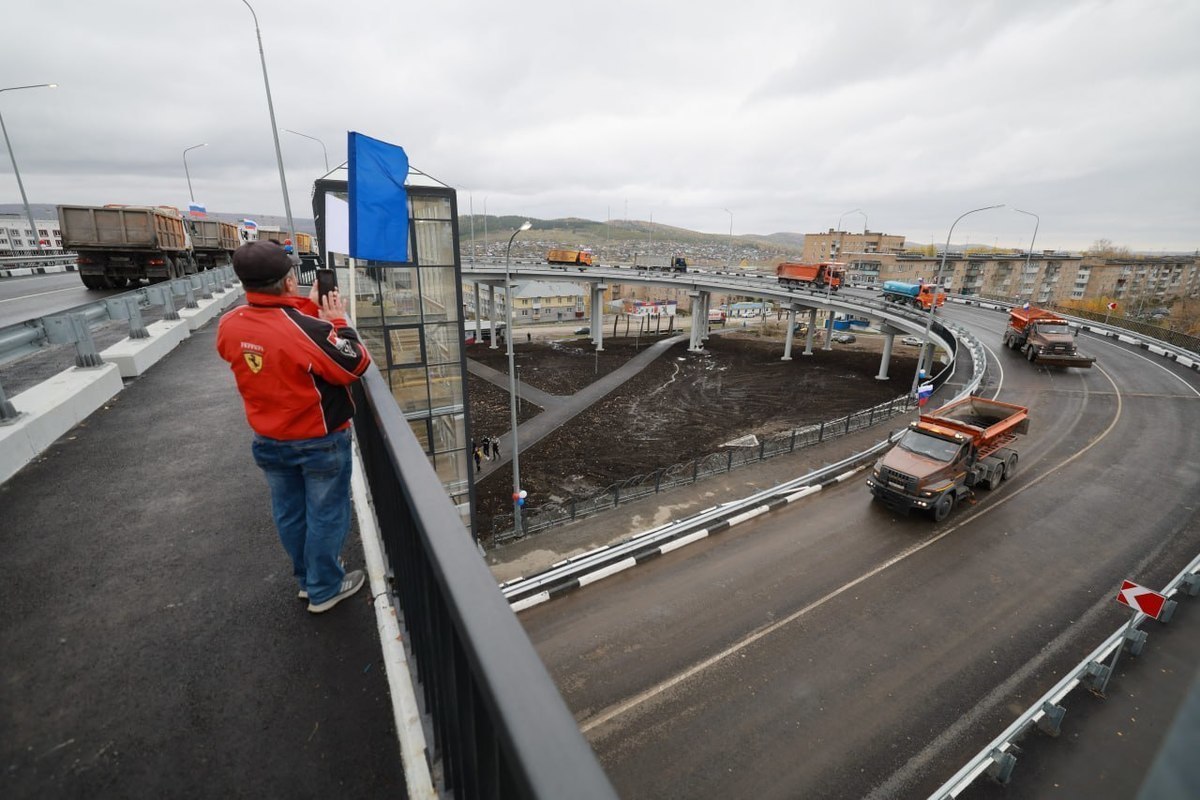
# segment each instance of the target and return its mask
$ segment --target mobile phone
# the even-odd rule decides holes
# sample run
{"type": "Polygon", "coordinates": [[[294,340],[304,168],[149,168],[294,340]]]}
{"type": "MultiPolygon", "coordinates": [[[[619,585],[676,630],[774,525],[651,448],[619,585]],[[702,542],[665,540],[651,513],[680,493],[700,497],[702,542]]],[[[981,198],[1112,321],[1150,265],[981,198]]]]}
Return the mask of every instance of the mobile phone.
{"type": "Polygon", "coordinates": [[[337,288],[336,275],[334,269],[324,268],[319,268],[315,270],[319,301],[323,301],[326,296],[332,291],[337,288]]]}

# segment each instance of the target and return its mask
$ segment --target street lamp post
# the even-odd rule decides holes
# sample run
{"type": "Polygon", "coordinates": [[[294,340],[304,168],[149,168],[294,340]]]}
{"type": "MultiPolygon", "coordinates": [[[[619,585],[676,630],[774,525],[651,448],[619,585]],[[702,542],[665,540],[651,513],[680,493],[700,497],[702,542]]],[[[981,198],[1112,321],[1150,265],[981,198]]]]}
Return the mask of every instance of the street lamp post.
{"type": "Polygon", "coordinates": [[[206,142],[183,149],[183,161],[185,169],[185,177],[186,177],[189,190],[189,197],[192,203],[195,203],[194,195],[190,178],[190,173],[187,162],[187,153],[191,150],[201,148],[208,145],[206,142]]]}
{"type": "Polygon", "coordinates": [[[326,146],[319,138],[295,131],[289,129],[285,129],[285,132],[291,133],[317,142],[321,145],[323,152],[326,174],[329,174],[329,166],[326,146]]]}
{"type": "MultiPolygon", "coordinates": [[[[0,129],[3,133],[5,143],[9,153],[27,219],[31,227],[31,231],[38,250],[42,249],[41,240],[37,228],[16,163],[15,155],[4,124],[2,115],[0,115],[0,129]]],[[[2,88],[0,92],[36,88],[56,88],[58,84],[52,83],[39,84],[2,88]]]]}
{"type": "Polygon", "coordinates": [[[513,346],[512,291],[510,271],[510,261],[511,247],[516,235],[531,228],[531,222],[526,221],[511,235],[506,250],[505,272],[506,322],[506,333],[510,396],[510,419],[512,435],[510,445],[512,456],[514,535],[520,536],[522,531],[521,510],[518,433],[517,435],[517,389],[514,350],[513,346]]]}
{"type": "Polygon", "coordinates": [[[290,235],[295,236],[295,230],[282,159],[281,149],[275,117],[260,29],[255,11],[247,0],[241,0],[252,13],[254,21],[263,74],[269,113],[274,142],[286,216],[290,235]]]}
{"type": "MultiPolygon", "coordinates": [[[[854,213],[864,214],[864,220],[866,216],[859,208],[845,212],[839,216],[837,224],[838,242],[836,254],[831,253],[831,271],[826,275],[828,324],[826,339],[823,350],[832,350],[833,322],[833,313],[831,303],[832,279],[832,263],[837,263],[842,250],[842,240],[841,223],[845,216],[854,213]]],[[[864,234],[866,229],[864,224],[864,234]]]]}
{"type": "Polygon", "coordinates": [[[1001,208],[1005,204],[997,204],[968,211],[960,215],[954,222],[949,230],[941,261],[934,277],[934,285],[924,335],[924,343],[913,379],[912,392],[916,393],[926,351],[931,349],[930,333],[934,313],[937,306],[937,298],[941,290],[940,277],[945,265],[953,231],[958,222],[966,216],[983,211],[1001,208]]]}
{"type": "Polygon", "coordinates": [[[1013,210],[1018,212],[1035,218],[1035,227],[1027,255],[1027,259],[1025,267],[1025,273],[1028,274],[1032,254],[1036,237],[1040,223],[1040,217],[1034,213],[1021,210],[1014,207],[1013,210]]]}

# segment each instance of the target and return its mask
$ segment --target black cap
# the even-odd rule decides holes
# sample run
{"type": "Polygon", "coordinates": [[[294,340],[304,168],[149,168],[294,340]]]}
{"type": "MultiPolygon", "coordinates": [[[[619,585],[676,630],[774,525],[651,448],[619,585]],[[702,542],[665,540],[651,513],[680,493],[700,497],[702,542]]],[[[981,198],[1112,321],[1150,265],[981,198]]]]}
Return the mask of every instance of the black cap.
{"type": "Polygon", "coordinates": [[[279,243],[269,240],[255,240],[242,245],[235,252],[233,258],[233,267],[240,281],[248,287],[264,287],[276,282],[285,276],[293,267],[292,258],[279,243]]]}

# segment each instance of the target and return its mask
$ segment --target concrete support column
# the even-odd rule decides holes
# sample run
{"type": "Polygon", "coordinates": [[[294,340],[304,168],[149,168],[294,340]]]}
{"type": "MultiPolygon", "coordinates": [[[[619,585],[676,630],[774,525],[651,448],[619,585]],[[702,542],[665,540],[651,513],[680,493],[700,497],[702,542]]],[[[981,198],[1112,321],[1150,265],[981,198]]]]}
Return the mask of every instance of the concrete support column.
{"type": "Polygon", "coordinates": [[[931,375],[934,350],[933,342],[926,342],[921,347],[918,366],[918,370],[924,370],[927,375],[931,375]]]}
{"type": "Polygon", "coordinates": [[[802,354],[805,355],[813,355],[813,346],[815,334],[815,329],[817,309],[813,307],[809,309],[808,322],[806,337],[805,349],[802,354]]]}
{"type": "Polygon", "coordinates": [[[884,328],[884,341],[879,372],[875,380],[889,380],[888,369],[895,338],[895,332],[884,328]]]}
{"type": "Polygon", "coordinates": [[[591,330],[592,340],[596,347],[596,351],[603,351],[603,295],[607,287],[605,283],[598,282],[591,285],[591,295],[592,317],[591,330]]]}
{"type": "Polygon", "coordinates": [[[702,352],[701,341],[702,327],[704,323],[701,321],[707,319],[706,313],[702,315],[703,309],[703,301],[701,292],[690,292],[692,321],[689,339],[689,351],[694,352],[702,352]]]}
{"type": "Polygon", "coordinates": [[[791,352],[793,341],[796,313],[795,307],[790,307],[787,311],[787,326],[785,344],[785,351],[781,360],[786,361],[792,361],[791,352]]]}
{"type": "Polygon", "coordinates": [[[491,332],[489,349],[498,349],[498,341],[497,331],[498,317],[495,294],[495,284],[489,284],[488,289],[490,318],[491,332]]]}
{"type": "Polygon", "coordinates": [[[832,305],[826,309],[827,315],[826,326],[826,335],[823,347],[823,349],[827,351],[832,350],[832,338],[834,331],[833,327],[834,315],[832,305]]]}
{"type": "Polygon", "coordinates": [[[481,331],[482,310],[481,303],[481,294],[480,285],[477,281],[473,283],[475,318],[475,338],[478,343],[481,331]]]}

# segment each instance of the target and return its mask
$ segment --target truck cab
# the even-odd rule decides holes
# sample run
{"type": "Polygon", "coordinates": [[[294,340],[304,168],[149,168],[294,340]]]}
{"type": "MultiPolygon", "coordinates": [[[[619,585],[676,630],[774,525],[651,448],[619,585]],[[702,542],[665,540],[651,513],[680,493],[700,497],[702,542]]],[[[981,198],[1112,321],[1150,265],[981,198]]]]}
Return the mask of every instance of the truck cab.
{"type": "Polygon", "coordinates": [[[1094,357],[1081,354],[1077,351],[1075,333],[1066,320],[1053,312],[1037,308],[1014,307],[1010,312],[1009,323],[1003,336],[1003,343],[1011,349],[1018,350],[1032,363],[1067,367],[1090,368],[1095,361],[1094,357]]]}

